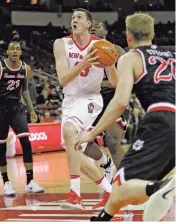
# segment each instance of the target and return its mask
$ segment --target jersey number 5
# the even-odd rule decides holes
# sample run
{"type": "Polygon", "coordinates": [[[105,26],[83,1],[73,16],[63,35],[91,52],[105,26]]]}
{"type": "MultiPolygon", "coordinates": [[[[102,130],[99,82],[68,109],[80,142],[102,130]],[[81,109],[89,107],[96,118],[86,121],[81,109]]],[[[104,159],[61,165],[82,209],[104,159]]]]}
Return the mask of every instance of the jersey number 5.
{"type": "Polygon", "coordinates": [[[159,83],[161,81],[169,81],[174,77],[175,79],[176,75],[176,71],[175,67],[173,63],[176,63],[176,60],[171,58],[167,60],[164,59],[160,57],[155,56],[151,56],[149,59],[149,63],[152,65],[156,64],[158,60],[161,63],[157,69],[154,74],[154,81],[155,83],[159,83]],[[164,75],[163,71],[164,72],[166,68],[169,68],[170,70],[170,72],[164,75]],[[162,73],[163,73],[163,75],[161,75],[162,73]]]}
{"type": "Polygon", "coordinates": [[[10,80],[8,81],[9,85],[7,88],[7,90],[10,90],[11,91],[19,87],[20,85],[20,80],[14,81],[15,80],[10,80]]]}
{"type": "MultiPolygon", "coordinates": [[[[92,67],[90,66],[86,68],[79,74],[81,77],[87,77],[90,69],[92,67]]],[[[80,63],[78,62],[76,62],[74,66],[75,66],[80,63]]]]}

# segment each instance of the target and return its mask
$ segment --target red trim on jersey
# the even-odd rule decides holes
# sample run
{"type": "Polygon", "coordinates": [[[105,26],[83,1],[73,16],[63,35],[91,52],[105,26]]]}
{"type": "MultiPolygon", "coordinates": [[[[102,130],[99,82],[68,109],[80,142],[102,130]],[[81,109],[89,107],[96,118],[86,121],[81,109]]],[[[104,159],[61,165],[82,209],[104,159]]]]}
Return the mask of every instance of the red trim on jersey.
{"type": "Polygon", "coordinates": [[[158,111],[167,111],[176,112],[176,106],[172,104],[168,103],[161,102],[159,103],[155,103],[149,106],[147,110],[147,112],[158,111]]]}
{"type": "Polygon", "coordinates": [[[176,107],[175,109],[171,107],[159,106],[161,107],[155,107],[148,110],[148,112],[157,111],[167,111],[176,112],[176,107]]]}
{"type": "Polygon", "coordinates": [[[122,183],[121,178],[119,173],[115,178],[114,177],[113,183],[117,182],[119,186],[123,184],[122,183]]]}
{"type": "Polygon", "coordinates": [[[71,38],[72,39],[74,43],[80,51],[82,51],[86,49],[90,44],[92,40],[99,40],[101,39],[95,36],[91,35],[90,34],[90,38],[88,44],[84,47],[77,46],[79,45],[77,44],[73,37],[73,34],[70,35],[66,37],[69,38],[71,38]]]}
{"type": "Polygon", "coordinates": [[[137,83],[148,73],[146,67],[145,59],[143,54],[142,51],[141,51],[138,49],[133,49],[130,51],[135,52],[139,55],[140,55],[140,56],[142,59],[143,64],[142,71],[142,72],[138,77],[135,82],[135,85],[137,83]]]}
{"type": "Polygon", "coordinates": [[[19,67],[15,69],[11,67],[7,64],[6,60],[4,59],[5,64],[7,67],[8,68],[12,71],[17,71],[21,68],[22,64],[22,61],[20,59],[20,62],[19,67]]]}
{"type": "Polygon", "coordinates": [[[16,136],[18,139],[24,137],[29,137],[31,135],[28,133],[19,133],[21,134],[17,134],[16,136]]]}
{"type": "Polygon", "coordinates": [[[74,116],[70,116],[69,118],[68,116],[68,120],[70,118],[74,118],[77,119],[83,126],[83,123],[78,117],[74,116]]]}

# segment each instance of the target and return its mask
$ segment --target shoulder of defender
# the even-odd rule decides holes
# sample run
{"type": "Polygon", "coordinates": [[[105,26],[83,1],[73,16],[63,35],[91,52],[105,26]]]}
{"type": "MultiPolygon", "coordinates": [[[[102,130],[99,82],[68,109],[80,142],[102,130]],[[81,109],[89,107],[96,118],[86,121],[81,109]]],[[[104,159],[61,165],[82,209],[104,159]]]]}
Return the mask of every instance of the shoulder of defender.
{"type": "Polygon", "coordinates": [[[139,59],[141,59],[139,54],[135,52],[131,51],[130,51],[128,52],[127,52],[120,57],[118,62],[120,62],[124,61],[129,64],[133,64],[131,63],[136,64],[134,63],[138,62],[139,59]]]}
{"type": "Polygon", "coordinates": [[[32,70],[30,66],[26,64],[26,70],[27,76],[29,79],[32,75],[32,70]]]}
{"type": "Polygon", "coordinates": [[[119,57],[125,54],[126,53],[124,49],[120,46],[118,45],[114,45],[117,50],[119,57]]]}

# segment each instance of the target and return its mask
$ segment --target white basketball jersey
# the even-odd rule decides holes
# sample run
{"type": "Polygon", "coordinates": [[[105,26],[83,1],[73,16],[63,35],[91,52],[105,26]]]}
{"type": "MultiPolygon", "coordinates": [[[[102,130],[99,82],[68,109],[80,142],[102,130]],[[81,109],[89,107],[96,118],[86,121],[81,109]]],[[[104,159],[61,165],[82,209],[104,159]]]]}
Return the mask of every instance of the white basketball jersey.
{"type": "MultiPolygon", "coordinates": [[[[65,95],[80,95],[92,93],[96,93],[100,92],[102,80],[103,80],[104,73],[104,69],[102,68],[96,68],[98,67],[91,65],[93,66],[88,67],[81,72],[77,77],[66,86],[64,87],[63,91],[65,95]]],[[[69,68],[70,69],[74,67],[76,65],[85,57],[90,46],[97,41],[100,40],[98,37],[91,35],[90,40],[87,46],[83,48],[81,48],[74,42],[73,37],[71,34],[70,36],[64,37],[63,40],[65,44],[66,55],[67,57],[69,68]]]]}

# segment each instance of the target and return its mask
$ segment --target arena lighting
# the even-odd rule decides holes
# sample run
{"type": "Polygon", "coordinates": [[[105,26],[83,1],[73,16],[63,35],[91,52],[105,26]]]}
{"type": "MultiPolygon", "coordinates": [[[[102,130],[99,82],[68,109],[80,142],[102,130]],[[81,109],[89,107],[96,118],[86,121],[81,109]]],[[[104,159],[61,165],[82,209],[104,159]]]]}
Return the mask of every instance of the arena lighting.
{"type": "MultiPolygon", "coordinates": [[[[38,2],[38,0],[31,0],[31,4],[37,4],[38,2]]],[[[10,0],[6,0],[6,3],[10,3],[12,1],[10,0]]]]}
{"type": "Polygon", "coordinates": [[[31,0],[31,4],[37,4],[38,0],[31,0]]]}

